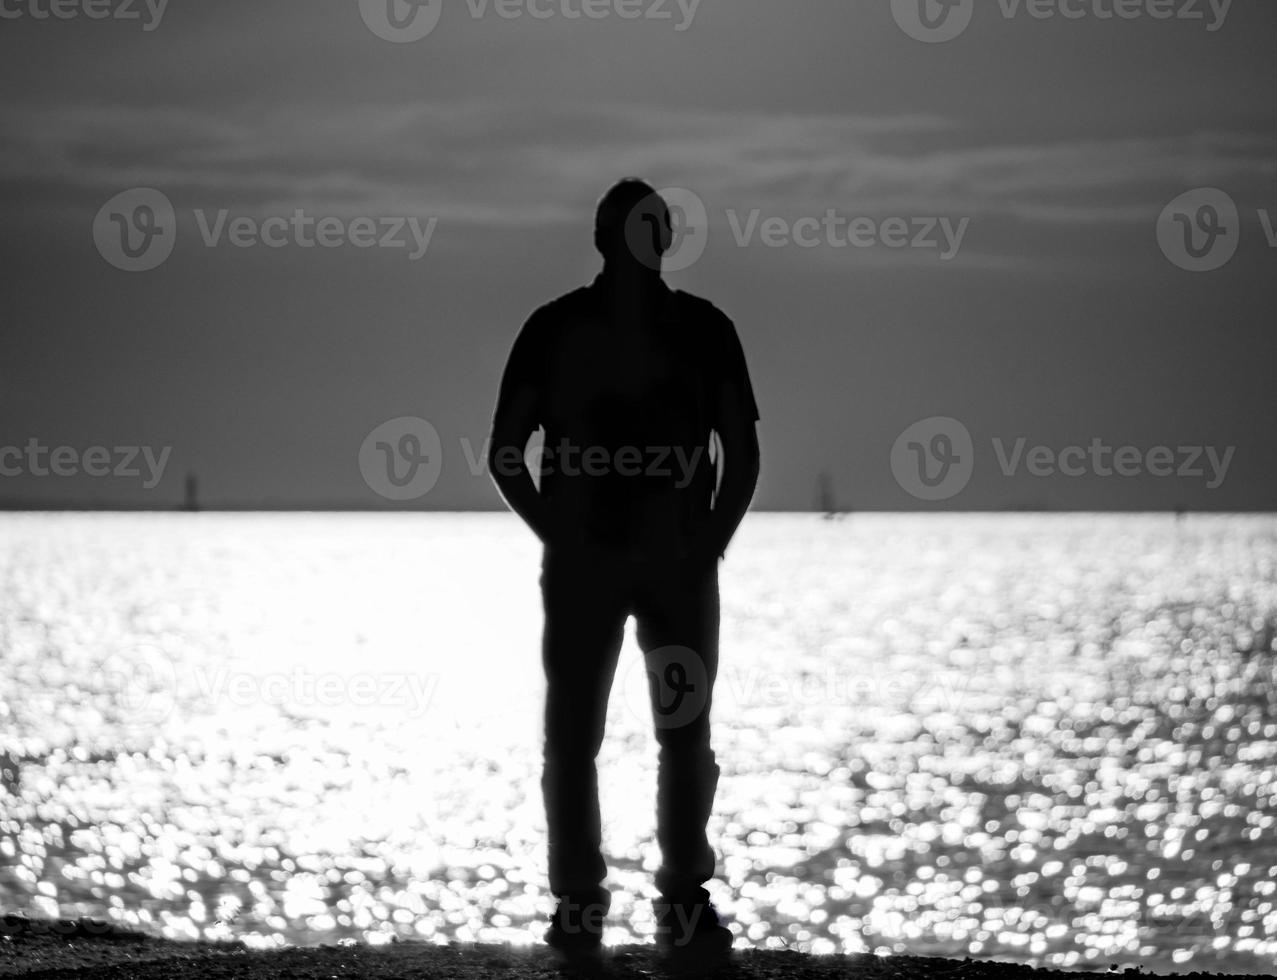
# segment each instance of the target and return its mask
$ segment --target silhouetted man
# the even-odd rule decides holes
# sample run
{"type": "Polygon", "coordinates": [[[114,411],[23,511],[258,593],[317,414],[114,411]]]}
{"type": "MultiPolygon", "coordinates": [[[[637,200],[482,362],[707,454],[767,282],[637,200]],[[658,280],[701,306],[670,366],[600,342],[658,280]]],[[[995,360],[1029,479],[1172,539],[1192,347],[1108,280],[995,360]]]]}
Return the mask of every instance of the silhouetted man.
{"type": "Polygon", "coordinates": [[[647,665],[660,753],[657,804],[661,900],[655,903],[658,940],[669,947],[725,950],[731,943],[702,886],[715,872],[715,856],[705,834],[719,773],[710,742],[710,696],[717,667],[719,616],[717,565],[751,501],[758,475],[757,410],[743,353],[732,322],[707,301],[665,287],[660,263],[673,238],[668,206],[647,183],[626,179],[604,195],[596,215],[595,244],[605,263],[596,281],[537,310],[519,333],[507,364],[496,407],[489,463],[503,497],[545,544],[541,582],[545,615],[543,659],[547,683],[543,788],[548,823],[550,886],[559,903],[546,939],[565,953],[597,950],[610,897],[606,890],[595,760],[603,739],[607,703],[628,616],[633,615],[647,665]],[[540,428],[545,435],[538,484],[524,460],[529,438],[540,428]]]}

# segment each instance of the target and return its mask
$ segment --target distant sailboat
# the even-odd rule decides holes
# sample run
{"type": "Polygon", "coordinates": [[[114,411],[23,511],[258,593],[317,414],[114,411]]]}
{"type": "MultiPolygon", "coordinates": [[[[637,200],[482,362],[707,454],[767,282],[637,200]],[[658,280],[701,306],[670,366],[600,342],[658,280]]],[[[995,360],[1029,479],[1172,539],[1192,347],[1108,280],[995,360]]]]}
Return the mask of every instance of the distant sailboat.
{"type": "Polygon", "coordinates": [[[193,472],[189,472],[186,477],[185,484],[185,496],[182,510],[189,512],[198,512],[200,509],[198,495],[198,476],[193,472]]]}
{"type": "Polygon", "coordinates": [[[817,500],[817,510],[821,512],[825,520],[841,519],[847,512],[838,507],[832,477],[828,471],[822,471],[818,477],[816,494],[817,500]]]}

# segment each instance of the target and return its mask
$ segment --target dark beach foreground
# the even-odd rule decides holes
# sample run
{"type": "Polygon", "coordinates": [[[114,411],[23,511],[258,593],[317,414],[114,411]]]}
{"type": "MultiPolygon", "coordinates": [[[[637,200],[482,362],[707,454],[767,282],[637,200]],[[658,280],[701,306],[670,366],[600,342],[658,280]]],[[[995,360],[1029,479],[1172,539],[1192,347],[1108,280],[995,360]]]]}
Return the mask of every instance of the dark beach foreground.
{"type": "MultiPolygon", "coordinates": [[[[214,944],[165,941],[90,920],[40,922],[9,916],[0,925],[0,976],[54,979],[87,977],[199,980],[229,978],[252,980],[328,980],[339,977],[403,980],[410,978],[441,978],[517,980],[554,977],[579,972],[562,967],[546,947],[519,948],[491,945],[393,943],[381,946],[346,945],[254,951],[235,943],[214,944]]],[[[813,956],[794,952],[737,950],[729,961],[711,970],[672,970],[653,947],[634,945],[611,949],[600,972],[606,977],[633,978],[711,976],[725,980],[799,980],[933,978],[1016,980],[1042,980],[1080,975],[997,962],[902,956],[813,956]]],[[[1224,974],[1191,973],[1183,977],[1228,976],[1224,974]]],[[[1118,975],[1129,977],[1145,974],[1129,969],[1118,975]]]]}

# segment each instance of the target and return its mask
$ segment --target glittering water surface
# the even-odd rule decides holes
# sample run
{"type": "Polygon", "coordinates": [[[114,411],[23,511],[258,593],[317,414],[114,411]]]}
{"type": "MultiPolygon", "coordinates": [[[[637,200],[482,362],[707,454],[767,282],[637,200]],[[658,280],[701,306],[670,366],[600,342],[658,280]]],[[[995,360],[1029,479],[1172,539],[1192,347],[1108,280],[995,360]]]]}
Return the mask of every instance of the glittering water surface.
{"type": "MultiPolygon", "coordinates": [[[[754,515],[724,569],[724,653],[714,719],[722,779],[711,829],[723,859],[714,895],[744,945],[999,957],[1058,967],[1133,965],[1271,971],[1277,963],[1277,695],[1274,684],[1274,625],[1277,621],[1277,520],[1267,518],[856,516],[844,521],[754,515]]],[[[506,516],[0,515],[0,896],[5,907],[40,915],[94,915],[175,937],[240,937],[259,945],[401,938],[531,942],[548,910],[539,786],[539,603],[534,543],[506,516]]],[[[628,640],[614,693],[600,779],[615,900],[610,942],[649,937],[655,752],[636,647],[628,640]]]]}

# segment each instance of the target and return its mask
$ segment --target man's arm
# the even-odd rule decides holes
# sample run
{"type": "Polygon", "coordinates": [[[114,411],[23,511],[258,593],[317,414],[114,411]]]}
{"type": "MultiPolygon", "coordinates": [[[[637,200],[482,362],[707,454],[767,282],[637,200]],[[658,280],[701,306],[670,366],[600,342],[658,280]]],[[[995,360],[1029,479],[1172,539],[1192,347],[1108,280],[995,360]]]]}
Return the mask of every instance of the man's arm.
{"type": "Polygon", "coordinates": [[[540,427],[538,389],[539,379],[532,344],[534,316],[517,338],[504,373],[494,417],[488,456],[489,471],[498,490],[507,504],[545,544],[550,538],[549,510],[544,499],[539,493],[526,462],[525,453],[530,436],[540,427]]]}
{"type": "Polygon", "coordinates": [[[721,334],[718,359],[721,374],[715,409],[715,429],[719,438],[721,453],[721,476],[708,529],[708,545],[715,559],[723,555],[751,503],[760,474],[760,451],[756,425],[758,413],[744,353],[734,326],[727,317],[719,313],[721,334]]]}
{"type": "Polygon", "coordinates": [[[722,474],[710,521],[709,544],[715,558],[722,556],[750,506],[760,473],[760,450],[755,421],[751,418],[744,418],[737,401],[735,414],[726,416],[718,431],[722,455],[722,474]]]}

